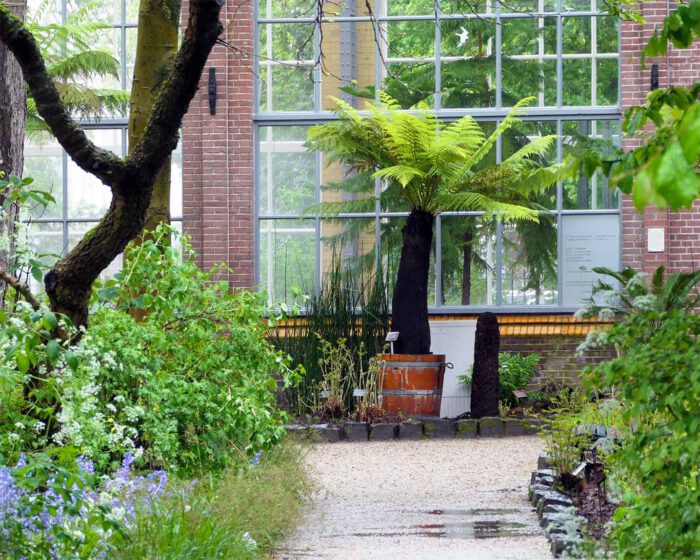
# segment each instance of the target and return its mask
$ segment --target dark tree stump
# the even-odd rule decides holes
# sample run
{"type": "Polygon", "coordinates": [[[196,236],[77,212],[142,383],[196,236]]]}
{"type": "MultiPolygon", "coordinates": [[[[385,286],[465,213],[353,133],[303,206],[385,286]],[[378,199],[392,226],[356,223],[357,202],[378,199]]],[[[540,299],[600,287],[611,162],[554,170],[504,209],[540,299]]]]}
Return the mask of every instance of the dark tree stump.
{"type": "Polygon", "coordinates": [[[500,338],[498,322],[495,313],[486,312],[479,315],[477,322],[475,341],[474,362],[471,392],[471,414],[473,418],[492,417],[499,415],[499,366],[498,357],[500,345],[500,338]]]}

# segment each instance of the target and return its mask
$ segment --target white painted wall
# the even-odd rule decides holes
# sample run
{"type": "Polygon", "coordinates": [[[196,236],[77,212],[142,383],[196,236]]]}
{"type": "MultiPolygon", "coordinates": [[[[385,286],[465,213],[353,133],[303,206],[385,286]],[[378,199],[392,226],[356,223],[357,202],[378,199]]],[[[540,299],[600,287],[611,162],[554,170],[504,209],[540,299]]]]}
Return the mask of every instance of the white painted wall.
{"type": "Polygon", "coordinates": [[[454,369],[446,369],[443,387],[441,410],[440,417],[454,417],[470,410],[470,390],[457,380],[458,376],[470,371],[474,361],[474,348],[476,325],[476,320],[456,320],[454,321],[430,321],[431,341],[431,352],[435,354],[446,354],[446,360],[454,365],[454,369]]]}

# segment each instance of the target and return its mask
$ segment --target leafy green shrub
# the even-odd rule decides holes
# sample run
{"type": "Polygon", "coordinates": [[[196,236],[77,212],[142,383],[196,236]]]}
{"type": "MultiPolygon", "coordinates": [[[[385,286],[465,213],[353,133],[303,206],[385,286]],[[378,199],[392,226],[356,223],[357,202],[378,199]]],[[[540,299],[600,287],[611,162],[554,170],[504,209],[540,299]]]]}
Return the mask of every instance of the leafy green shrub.
{"type": "Polygon", "coordinates": [[[265,340],[268,327],[264,317],[268,311],[262,295],[247,291],[231,292],[227,281],[216,281],[217,269],[205,273],[197,267],[187,241],[183,239],[184,259],[179,248],[164,245],[171,233],[170,228],[162,227],[129,251],[128,266],[96,292],[103,305],[94,313],[89,333],[96,345],[114,354],[114,364],[100,372],[96,381],[102,406],[111,410],[114,424],[137,427],[147,462],[152,466],[165,466],[187,472],[224,468],[234,454],[253,456],[257,450],[270,447],[282,437],[284,415],[275,407],[276,374],[289,386],[297,379],[280,352],[265,340]],[[147,312],[139,323],[132,316],[134,310],[147,312]]]}
{"type": "Polygon", "coordinates": [[[126,452],[132,452],[142,464],[186,473],[224,468],[232,459],[253,455],[257,450],[270,447],[282,437],[284,416],[277,408],[274,394],[279,376],[287,387],[296,381],[296,372],[290,369],[284,356],[265,340],[267,309],[261,295],[245,291],[230,292],[228,283],[216,280],[217,269],[206,273],[197,267],[185,238],[183,242],[185,258],[179,248],[165,245],[173,230],[164,226],[132,249],[125,269],[95,291],[90,329],[71,348],[49,339],[57,318],[48,311],[35,311],[22,302],[0,315],[0,320],[7,328],[0,330],[0,403],[0,455],[17,457],[19,452],[58,444],[75,455],[85,453],[101,472],[117,467],[126,452]]]}
{"type": "Polygon", "coordinates": [[[589,383],[594,390],[614,391],[622,404],[622,421],[635,428],[624,435],[624,443],[610,458],[615,479],[620,487],[621,506],[615,513],[611,536],[615,557],[629,559],[696,558],[700,543],[700,469],[698,465],[700,448],[700,315],[683,311],[635,313],[625,322],[617,324],[607,333],[607,340],[619,347],[620,357],[598,365],[590,373],[589,383]]]}
{"type": "MultiPolygon", "coordinates": [[[[499,355],[499,403],[508,407],[513,407],[518,403],[517,398],[514,396],[513,391],[524,389],[531,380],[534,370],[542,357],[537,354],[530,354],[526,355],[501,352],[499,355]]],[[[471,375],[467,374],[459,376],[459,380],[463,382],[466,386],[471,386],[471,375]]]]}

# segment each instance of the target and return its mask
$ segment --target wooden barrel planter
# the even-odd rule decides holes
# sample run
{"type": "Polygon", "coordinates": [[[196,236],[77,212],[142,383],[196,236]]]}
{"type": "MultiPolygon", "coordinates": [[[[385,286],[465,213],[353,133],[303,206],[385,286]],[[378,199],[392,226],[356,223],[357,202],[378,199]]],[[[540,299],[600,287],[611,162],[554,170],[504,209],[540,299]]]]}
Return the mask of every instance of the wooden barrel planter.
{"type": "Polygon", "coordinates": [[[446,365],[445,355],[433,354],[414,355],[410,354],[382,354],[377,357],[380,369],[381,384],[382,407],[386,413],[396,414],[401,413],[408,416],[439,416],[444,375],[446,365]]]}

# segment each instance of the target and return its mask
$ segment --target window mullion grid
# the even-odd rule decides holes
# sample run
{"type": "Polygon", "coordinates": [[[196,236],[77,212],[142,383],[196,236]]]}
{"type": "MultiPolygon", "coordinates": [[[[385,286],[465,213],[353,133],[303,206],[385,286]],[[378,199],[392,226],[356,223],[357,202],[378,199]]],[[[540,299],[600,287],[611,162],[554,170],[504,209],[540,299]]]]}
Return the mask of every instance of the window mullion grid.
{"type": "MultiPolygon", "coordinates": [[[[557,237],[557,303],[560,307],[563,303],[563,294],[562,290],[563,284],[563,270],[562,247],[563,234],[562,223],[563,199],[563,184],[559,180],[556,185],[557,192],[556,201],[557,237]]],[[[557,139],[556,143],[557,155],[557,162],[562,162],[563,158],[563,121],[557,118],[556,125],[556,129],[557,139]]]]}
{"type": "MultiPolygon", "coordinates": [[[[598,105],[597,94],[597,68],[598,64],[597,55],[597,16],[590,16],[591,42],[591,105],[596,106],[598,105]]],[[[593,4],[596,0],[592,0],[593,4]]]]}
{"type": "Polygon", "coordinates": [[[440,0],[435,0],[434,8],[436,21],[435,30],[435,75],[434,100],[436,112],[442,108],[441,90],[442,74],[441,69],[442,71],[442,48],[441,50],[442,34],[441,23],[442,13],[440,4],[440,0]]]}
{"type": "Polygon", "coordinates": [[[496,4],[495,31],[495,53],[496,93],[496,98],[495,102],[496,106],[499,110],[502,106],[502,35],[501,4],[499,0],[496,4]]]}
{"type": "MultiPolygon", "coordinates": [[[[554,59],[556,63],[557,89],[556,94],[556,105],[550,113],[545,111],[538,118],[555,120],[559,137],[557,141],[557,159],[561,162],[563,154],[563,142],[562,138],[564,114],[568,112],[565,106],[563,83],[563,62],[565,58],[563,46],[563,18],[580,14],[574,12],[563,14],[562,0],[558,0],[556,16],[556,55],[546,55],[543,35],[539,36],[537,55],[530,57],[543,64],[545,59],[554,59]]],[[[597,20],[593,14],[582,14],[591,16],[591,54],[578,57],[572,54],[571,58],[591,57],[592,71],[591,95],[593,111],[588,112],[584,109],[574,108],[568,111],[571,119],[610,118],[597,107],[597,82],[596,65],[599,58],[620,58],[615,54],[597,53],[597,20]]],[[[504,17],[509,17],[513,14],[501,14],[500,7],[496,6],[494,18],[493,8],[489,3],[486,12],[496,20],[495,44],[496,66],[496,109],[491,116],[475,114],[476,118],[497,119],[503,118],[498,109],[502,108],[502,62],[503,50],[501,25],[504,17]]],[[[375,44],[375,81],[377,92],[381,88],[385,74],[383,63],[381,38],[387,21],[409,19],[430,19],[424,17],[406,18],[386,16],[383,0],[374,0],[376,18],[372,21],[379,44],[375,44]]],[[[443,113],[440,91],[442,84],[441,65],[443,61],[440,24],[443,19],[454,18],[455,14],[442,14],[440,2],[436,0],[434,17],[436,22],[435,39],[435,107],[438,113],[443,113]]],[[[562,243],[563,185],[558,183],[555,215],[557,222],[557,303],[562,306],[562,243]]],[[[380,200],[382,182],[375,180],[375,210],[366,217],[375,217],[375,263],[377,271],[381,271],[381,221],[383,217],[406,215],[402,213],[382,212],[380,200]]],[[[496,306],[504,305],[503,282],[504,238],[505,228],[499,222],[496,234],[496,306]]],[[[437,307],[442,307],[442,287],[439,280],[442,272],[442,216],[437,216],[436,222],[435,289],[437,307]]],[[[317,276],[323,275],[319,252],[321,244],[320,217],[316,216],[317,276]]],[[[543,0],[539,0],[538,13],[531,16],[537,18],[539,29],[543,29],[545,22],[543,0]]],[[[275,121],[274,115],[259,115],[258,123],[282,124],[281,120],[275,121]]],[[[299,114],[297,118],[289,114],[288,125],[305,118],[308,125],[310,116],[299,114]]],[[[545,105],[544,88],[539,93],[541,106],[545,105]]],[[[498,162],[502,159],[500,139],[497,145],[498,162]]],[[[454,111],[445,118],[459,118],[458,111],[454,111]]],[[[318,170],[322,169],[322,158],[319,154],[318,170]]],[[[319,112],[321,108],[317,99],[315,112],[319,112]]],[[[592,0],[591,12],[595,11],[595,0],[592,0]]],[[[321,180],[320,175],[316,183],[319,189],[321,180]]],[[[267,216],[263,219],[270,219],[274,216],[267,216]]]]}
{"type": "MultiPolygon", "coordinates": [[[[503,230],[502,221],[498,219],[496,229],[496,306],[501,307],[503,303],[503,230]]],[[[501,136],[498,136],[496,143],[496,159],[497,163],[502,163],[502,147],[501,136]]],[[[500,123],[496,123],[497,128],[500,123]]]]}
{"type": "Polygon", "coordinates": [[[557,108],[563,107],[563,28],[562,5],[562,0],[557,0],[557,13],[556,36],[556,52],[557,56],[556,63],[557,84],[556,101],[557,108]]]}

